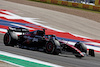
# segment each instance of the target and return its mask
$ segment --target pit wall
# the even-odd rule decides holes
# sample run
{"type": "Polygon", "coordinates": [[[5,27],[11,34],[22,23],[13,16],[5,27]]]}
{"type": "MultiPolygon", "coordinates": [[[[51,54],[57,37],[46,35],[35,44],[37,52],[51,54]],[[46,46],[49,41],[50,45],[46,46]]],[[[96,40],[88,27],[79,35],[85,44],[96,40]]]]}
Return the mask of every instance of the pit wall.
{"type": "Polygon", "coordinates": [[[100,11],[100,6],[95,5],[91,5],[79,3],[74,3],[66,1],[54,0],[32,0],[34,1],[38,1],[42,2],[55,4],[67,6],[74,7],[87,9],[91,10],[100,11]]]}

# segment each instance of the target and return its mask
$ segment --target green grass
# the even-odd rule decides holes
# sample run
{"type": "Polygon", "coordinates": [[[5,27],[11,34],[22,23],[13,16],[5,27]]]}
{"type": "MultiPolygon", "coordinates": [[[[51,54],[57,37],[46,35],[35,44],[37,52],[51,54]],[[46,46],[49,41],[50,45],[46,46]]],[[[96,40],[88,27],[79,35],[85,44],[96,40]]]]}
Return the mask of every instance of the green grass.
{"type": "Polygon", "coordinates": [[[60,6],[68,8],[81,10],[91,12],[100,14],[100,11],[93,10],[81,8],[69,6],[59,5],[60,4],[55,4],[44,2],[32,0],[28,0],[31,1],[38,2],[46,4],[48,4],[56,6],[60,6]]]}

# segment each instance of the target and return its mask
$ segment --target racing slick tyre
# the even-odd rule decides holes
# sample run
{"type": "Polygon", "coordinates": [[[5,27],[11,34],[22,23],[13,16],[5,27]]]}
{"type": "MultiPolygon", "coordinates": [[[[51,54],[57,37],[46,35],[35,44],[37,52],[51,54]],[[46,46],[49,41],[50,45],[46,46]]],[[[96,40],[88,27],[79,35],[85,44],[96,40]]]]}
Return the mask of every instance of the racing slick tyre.
{"type": "Polygon", "coordinates": [[[83,52],[87,53],[87,49],[86,45],[80,42],[77,42],[75,45],[76,49],[77,48],[82,52],[83,52]]]}
{"type": "Polygon", "coordinates": [[[60,52],[60,45],[59,41],[55,40],[51,40],[48,42],[47,43],[45,46],[46,48],[45,52],[51,54],[58,55],[60,52]]]}
{"type": "Polygon", "coordinates": [[[10,33],[6,33],[4,36],[3,43],[4,41],[5,46],[10,46],[15,47],[13,46],[17,44],[18,36],[13,32],[10,33]]]}
{"type": "MultiPolygon", "coordinates": [[[[77,48],[82,52],[83,52],[87,53],[87,49],[86,45],[80,42],[77,42],[75,45],[76,49],[77,48]]],[[[78,55],[74,55],[78,58],[82,58],[83,56],[78,55]]]]}

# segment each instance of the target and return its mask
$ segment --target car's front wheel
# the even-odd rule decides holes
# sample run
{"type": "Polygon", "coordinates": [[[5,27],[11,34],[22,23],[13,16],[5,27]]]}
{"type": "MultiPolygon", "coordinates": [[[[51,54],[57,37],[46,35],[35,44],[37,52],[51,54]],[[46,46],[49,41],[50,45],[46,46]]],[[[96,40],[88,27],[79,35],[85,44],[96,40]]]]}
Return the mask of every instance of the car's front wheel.
{"type": "MultiPolygon", "coordinates": [[[[86,55],[87,51],[87,48],[85,44],[80,42],[77,42],[75,45],[76,48],[80,50],[80,51],[85,53],[86,55]]],[[[74,55],[78,58],[81,58],[85,56],[78,55],[74,55]]]]}
{"type": "Polygon", "coordinates": [[[76,49],[77,48],[82,52],[88,53],[87,52],[87,48],[85,44],[80,42],[77,42],[75,45],[76,49]]]}

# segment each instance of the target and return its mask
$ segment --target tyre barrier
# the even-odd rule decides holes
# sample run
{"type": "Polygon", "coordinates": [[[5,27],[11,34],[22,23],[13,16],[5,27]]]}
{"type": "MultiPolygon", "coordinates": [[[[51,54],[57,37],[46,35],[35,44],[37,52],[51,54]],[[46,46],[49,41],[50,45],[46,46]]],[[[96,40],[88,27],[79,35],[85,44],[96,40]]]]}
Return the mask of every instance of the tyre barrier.
{"type": "Polygon", "coordinates": [[[66,6],[73,7],[81,8],[86,9],[98,11],[100,11],[100,6],[96,5],[92,5],[79,3],[75,3],[67,1],[54,0],[30,0],[32,1],[36,1],[41,2],[54,4],[66,6]]]}

